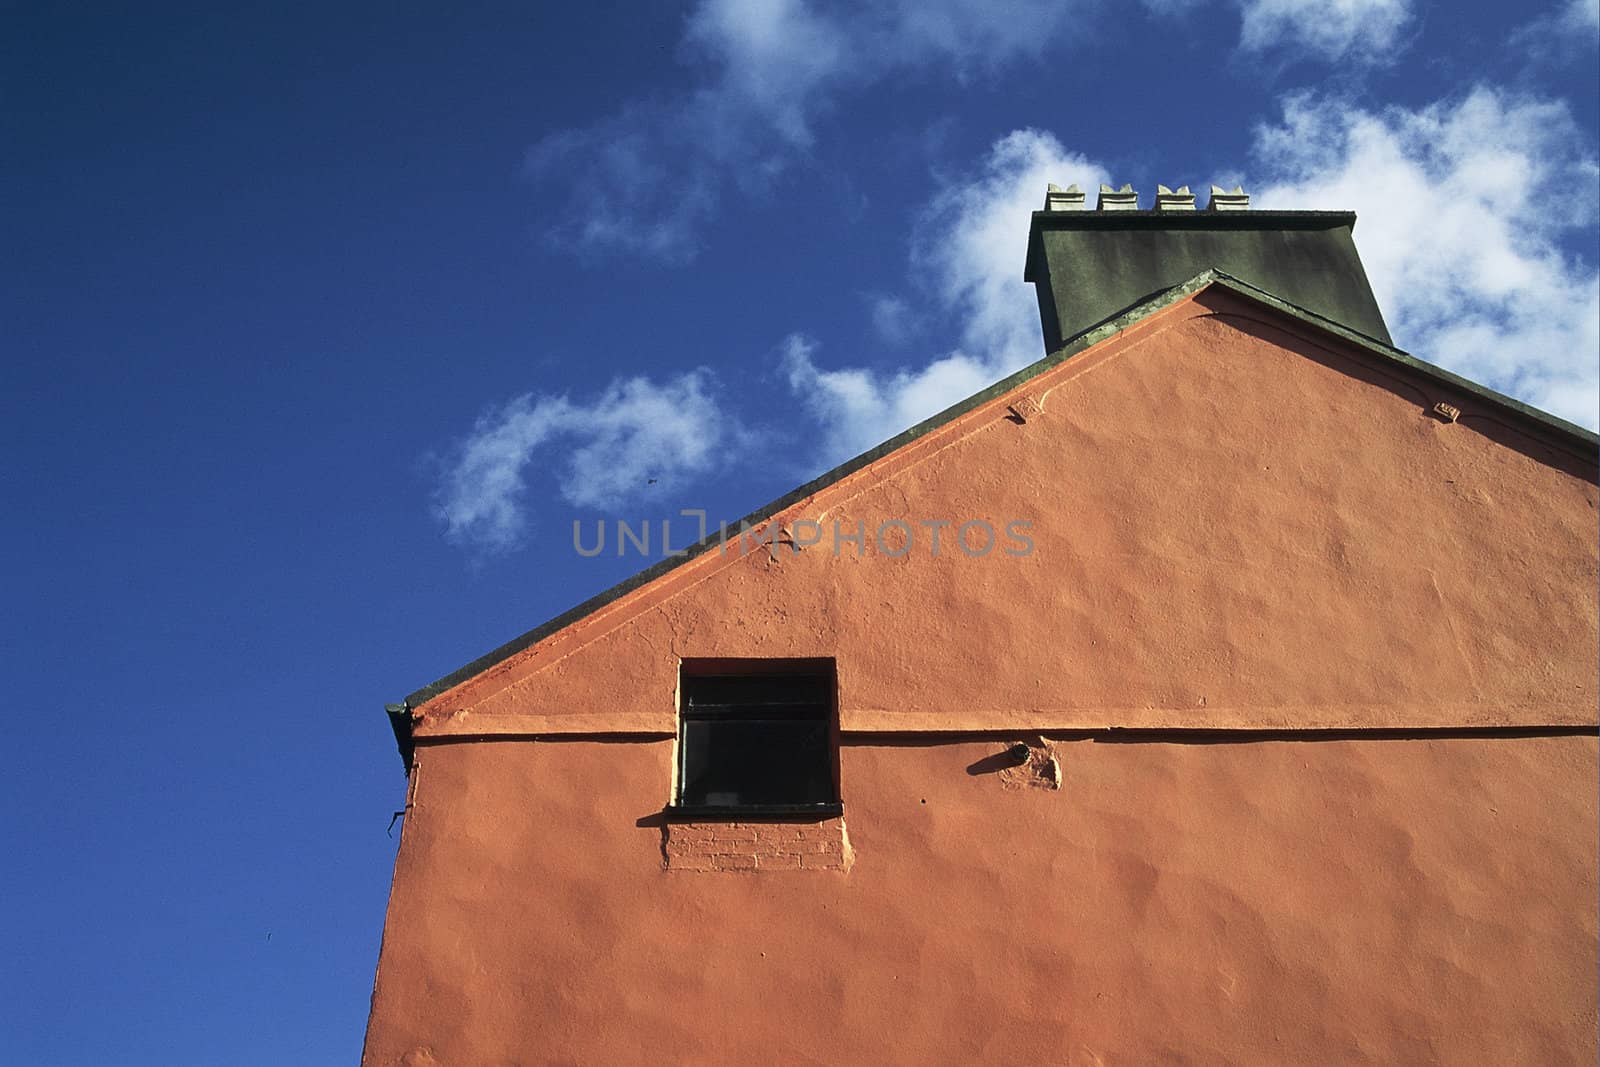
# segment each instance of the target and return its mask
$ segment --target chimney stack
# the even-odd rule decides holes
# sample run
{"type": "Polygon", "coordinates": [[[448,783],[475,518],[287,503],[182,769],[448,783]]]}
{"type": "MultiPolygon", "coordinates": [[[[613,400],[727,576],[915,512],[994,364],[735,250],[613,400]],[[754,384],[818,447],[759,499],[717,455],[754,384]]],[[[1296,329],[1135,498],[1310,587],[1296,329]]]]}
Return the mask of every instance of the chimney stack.
{"type": "Polygon", "coordinates": [[[1076,184],[1072,184],[1065,190],[1052,183],[1047,186],[1047,190],[1044,211],[1053,211],[1083,210],[1085,203],[1085,195],[1076,184]]]}
{"type": "Polygon", "coordinates": [[[1050,185],[1043,211],[1034,212],[1024,277],[1035,285],[1047,353],[1054,351],[1078,335],[1207,270],[1217,270],[1388,345],[1392,343],[1351,237],[1356,216],[1352,212],[1250,210],[1250,196],[1239,186],[1230,191],[1212,184],[1208,206],[1199,212],[1189,186],[1158,186],[1153,210],[1139,210],[1137,193],[1129,183],[1117,188],[1101,184],[1095,211],[1085,210],[1084,195],[1075,184],[1064,190],[1050,185]]]}
{"type": "Polygon", "coordinates": [[[1130,184],[1125,184],[1119,189],[1114,189],[1108,185],[1101,183],[1097,203],[1097,211],[1134,211],[1138,209],[1137,194],[1130,184]]]}
{"type": "Polygon", "coordinates": [[[1187,185],[1181,186],[1175,192],[1164,185],[1159,185],[1156,200],[1156,209],[1164,211],[1195,211],[1195,198],[1187,185]]]}
{"type": "Polygon", "coordinates": [[[1218,185],[1212,184],[1210,188],[1211,195],[1207,210],[1212,211],[1244,211],[1249,209],[1250,198],[1241,186],[1236,186],[1230,193],[1218,185]]]}

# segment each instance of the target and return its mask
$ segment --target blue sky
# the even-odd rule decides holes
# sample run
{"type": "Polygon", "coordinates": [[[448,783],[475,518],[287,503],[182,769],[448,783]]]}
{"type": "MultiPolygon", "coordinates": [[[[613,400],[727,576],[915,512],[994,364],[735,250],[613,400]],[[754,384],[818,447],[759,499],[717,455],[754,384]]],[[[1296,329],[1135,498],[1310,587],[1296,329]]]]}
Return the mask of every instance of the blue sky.
{"type": "Polygon", "coordinates": [[[1419,0],[1066,2],[927,0],[876,5],[706,3],[587,6],[580,15],[520,5],[52,5],[8,10],[3,44],[3,302],[4,656],[13,722],[5,789],[0,1045],[13,1063],[351,1063],[360,1048],[397,838],[384,832],[405,785],[381,707],[632,573],[645,559],[576,556],[573,520],[659,519],[693,507],[730,520],[1042,353],[1031,289],[1020,280],[1028,218],[1049,181],[1187,185],[1244,182],[1259,206],[1357,210],[1356,240],[1399,346],[1591,427],[1597,422],[1597,98],[1596,3],[1446,5],[1419,0]]]}

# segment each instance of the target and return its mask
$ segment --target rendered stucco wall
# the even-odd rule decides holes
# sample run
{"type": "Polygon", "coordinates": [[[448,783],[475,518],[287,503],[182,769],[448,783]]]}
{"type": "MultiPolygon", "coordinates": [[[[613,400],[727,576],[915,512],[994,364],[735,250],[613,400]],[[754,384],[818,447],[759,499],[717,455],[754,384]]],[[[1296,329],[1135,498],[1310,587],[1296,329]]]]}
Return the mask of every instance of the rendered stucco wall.
{"type": "Polygon", "coordinates": [[[369,1064],[702,1063],[1590,1063],[1596,1058],[1596,647],[1600,645],[1595,464],[1452,393],[1285,324],[1228,293],[1201,292],[789,508],[783,522],[1032,521],[1029,556],[830,551],[697,558],[417,708],[417,785],[397,864],[368,1039],[369,1064]],[[706,657],[836,657],[849,870],[667,869],[665,828],[679,659],[706,657]],[[1046,735],[1060,788],[1033,788],[988,769],[1007,744],[1046,735]],[[1218,731],[1215,743],[1109,742],[1115,728],[1218,731]],[[1248,730],[1346,730],[1339,740],[1260,741],[1248,730]],[[1462,410],[1455,423],[1428,414],[1441,399],[1462,410]]]}
{"type": "Polygon", "coordinates": [[[1595,459],[1555,451],[1472,403],[1343,350],[1331,338],[1295,335],[1242,300],[1206,291],[1030,381],[1020,389],[1043,409],[1019,425],[1004,398],[970,412],[789,510],[783,521],[814,520],[830,540],[773,560],[765,549],[700,557],[420,707],[417,737],[673,729],[678,657],[837,656],[844,731],[1135,727],[1264,729],[1576,724],[1595,723],[1599,619],[1595,459]],[[1033,553],[970,558],[949,547],[933,558],[927,536],[901,558],[832,547],[832,528],[876,530],[884,521],[1032,522],[1033,553]],[[1460,421],[1446,424],[1428,413],[1441,398],[1463,409],[1460,421]]]}
{"type": "Polygon", "coordinates": [[[368,1037],[367,1064],[821,1063],[968,1064],[1322,1063],[1577,1064],[1596,1060],[1596,739],[1568,737],[1195,744],[1056,742],[1062,789],[1006,788],[993,773],[968,773],[1006,742],[847,744],[842,752],[843,793],[855,864],[839,871],[702,872],[665,870],[658,814],[670,780],[670,743],[570,741],[449,744],[420,750],[417,802],[406,821],[368,1037]]]}

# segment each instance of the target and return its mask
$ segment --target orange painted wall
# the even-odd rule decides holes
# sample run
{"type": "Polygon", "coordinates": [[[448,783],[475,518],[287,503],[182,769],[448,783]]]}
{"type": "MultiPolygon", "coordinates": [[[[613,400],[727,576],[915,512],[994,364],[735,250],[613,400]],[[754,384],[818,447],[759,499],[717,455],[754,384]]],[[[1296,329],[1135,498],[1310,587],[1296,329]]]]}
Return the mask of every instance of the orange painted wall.
{"type": "Polygon", "coordinates": [[[701,557],[422,706],[418,736],[621,729],[671,730],[678,656],[838,656],[845,730],[1126,727],[1261,728],[1587,723],[1596,721],[1596,643],[1600,643],[1595,468],[1490,420],[1481,403],[1417,385],[1323,337],[1298,336],[1242,298],[1208,290],[1020,387],[1043,403],[1043,414],[1021,426],[1007,418],[1007,397],[973,411],[786,512],[847,531],[889,520],[1032,520],[1035,551],[1025,558],[910,552],[899,560],[818,546],[775,561],[765,552],[701,557]],[[1426,412],[1441,397],[1463,408],[1462,421],[1447,425],[1426,412]]]}
{"type": "Polygon", "coordinates": [[[1268,1064],[1592,1064],[1596,1057],[1596,739],[1588,737],[1225,744],[1059,742],[1063,789],[1009,789],[966,768],[1001,749],[1001,741],[844,746],[842,784],[855,860],[850,872],[699,873],[663,870],[658,813],[670,770],[670,742],[507,741],[422,749],[417,805],[407,817],[368,1036],[367,1064],[1146,1064],[1164,1062],[1268,1064]]]}
{"type": "Polygon", "coordinates": [[[1596,1055],[1596,737],[1569,728],[1596,723],[1597,543],[1595,467],[1497,420],[1472,398],[1425,385],[1229,293],[1209,290],[1021,386],[1043,409],[1019,425],[999,398],[788,510],[821,521],[1031,518],[1036,549],[1029,557],[796,555],[698,558],[426,704],[416,712],[417,766],[389,910],[368,1038],[367,1063],[1075,1063],[1593,1062],[1596,1055]],[[670,795],[675,686],[680,657],[836,656],[840,677],[841,779],[854,866],[842,871],[705,872],[665,870],[660,812],[670,795]],[[1064,731],[1105,728],[1360,729],[1567,727],[1567,734],[1181,744],[1072,739],[1064,731]],[[969,769],[1027,731],[1055,732],[1063,789],[1022,789],[969,769]],[[1464,412],[1453,425],[1426,414],[1442,398],[1464,412]]]}

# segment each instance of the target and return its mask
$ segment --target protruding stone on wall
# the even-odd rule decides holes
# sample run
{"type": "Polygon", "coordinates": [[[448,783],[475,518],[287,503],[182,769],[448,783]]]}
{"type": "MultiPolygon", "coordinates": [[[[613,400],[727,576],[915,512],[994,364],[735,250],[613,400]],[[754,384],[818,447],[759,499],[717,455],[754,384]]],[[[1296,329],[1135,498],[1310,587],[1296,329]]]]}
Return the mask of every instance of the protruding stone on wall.
{"type": "Polygon", "coordinates": [[[1010,764],[1000,771],[999,776],[1002,785],[1010,788],[1027,787],[1059,790],[1062,786],[1062,768],[1053,745],[1042,736],[1035,736],[1015,744],[1005,753],[1010,764]]]}
{"type": "Polygon", "coordinates": [[[1042,414],[1042,409],[1037,399],[1032,394],[1023,394],[1007,407],[1017,423],[1026,423],[1042,414]]]}

